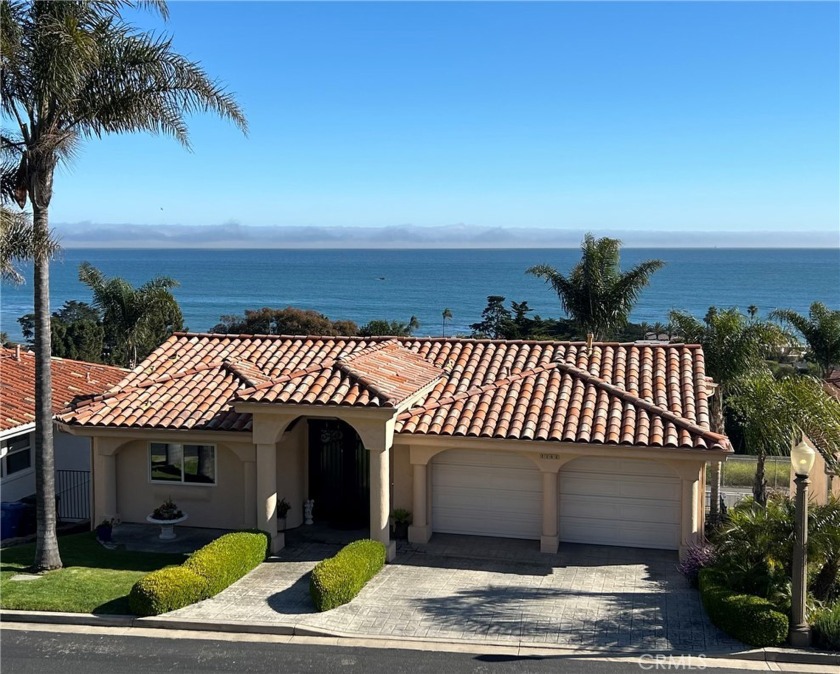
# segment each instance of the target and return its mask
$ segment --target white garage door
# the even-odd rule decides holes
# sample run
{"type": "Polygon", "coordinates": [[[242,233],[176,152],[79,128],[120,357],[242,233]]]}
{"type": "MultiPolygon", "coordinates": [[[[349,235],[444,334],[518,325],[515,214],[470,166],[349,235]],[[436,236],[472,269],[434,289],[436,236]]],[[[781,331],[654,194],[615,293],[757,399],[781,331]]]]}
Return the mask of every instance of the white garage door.
{"type": "Polygon", "coordinates": [[[432,527],[434,532],[494,536],[512,538],[539,539],[541,532],[541,511],[542,493],[541,474],[533,463],[512,453],[450,450],[435,457],[432,462],[432,527]]]}
{"type": "Polygon", "coordinates": [[[568,542],[664,549],[678,549],[680,537],[680,481],[668,467],[651,461],[588,458],[574,460],[560,470],[560,540],[568,542]]]}

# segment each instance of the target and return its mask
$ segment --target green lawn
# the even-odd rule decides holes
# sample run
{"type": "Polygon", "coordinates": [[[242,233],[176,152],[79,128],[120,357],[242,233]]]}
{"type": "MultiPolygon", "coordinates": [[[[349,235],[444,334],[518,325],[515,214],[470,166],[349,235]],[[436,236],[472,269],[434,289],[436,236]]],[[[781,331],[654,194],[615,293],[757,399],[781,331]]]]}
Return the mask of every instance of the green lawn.
{"type": "Polygon", "coordinates": [[[97,542],[93,532],[59,537],[59,545],[64,568],[43,574],[37,580],[11,581],[13,575],[25,572],[34,559],[34,544],[16,546],[0,550],[0,607],[10,609],[112,614],[130,614],[127,596],[135,581],[150,571],[184,562],[184,554],[146,553],[106,549],[97,542]]]}

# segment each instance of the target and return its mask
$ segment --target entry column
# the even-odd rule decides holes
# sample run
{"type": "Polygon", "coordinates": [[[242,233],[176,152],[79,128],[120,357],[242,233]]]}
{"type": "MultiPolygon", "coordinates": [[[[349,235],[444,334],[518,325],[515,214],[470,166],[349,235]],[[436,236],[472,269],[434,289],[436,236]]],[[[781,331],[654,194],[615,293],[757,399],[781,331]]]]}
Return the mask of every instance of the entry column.
{"type": "Polygon", "coordinates": [[[542,519],[541,553],[556,553],[559,545],[558,520],[558,473],[554,471],[542,471],[543,486],[542,519]]]}
{"type": "Polygon", "coordinates": [[[685,556],[689,548],[697,543],[700,537],[700,519],[698,515],[697,501],[700,497],[700,484],[699,475],[693,479],[681,479],[682,512],[681,523],[681,536],[679,554],[681,559],[685,556]]]}
{"type": "Polygon", "coordinates": [[[276,444],[257,444],[257,527],[267,532],[270,536],[272,553],[279,552],[285,545],[284,534],[278,532],[276,512],[277,502],[277,491],[276,444]]]}

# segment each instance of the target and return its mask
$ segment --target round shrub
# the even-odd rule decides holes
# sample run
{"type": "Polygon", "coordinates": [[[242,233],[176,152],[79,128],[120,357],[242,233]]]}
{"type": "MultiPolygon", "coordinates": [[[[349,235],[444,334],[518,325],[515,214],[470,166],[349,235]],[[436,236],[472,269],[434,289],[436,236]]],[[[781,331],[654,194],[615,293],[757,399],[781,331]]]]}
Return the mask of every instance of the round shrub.
{"type": "Polygon", "coordinates": [[[310,594],[318,611],[326,611],[347,603],[357,595],[369,580],[381,570],[385,563],[386,553],[385,545],[377,541],[365,539],[351,543],[340,550],[334,557],[325,559],[316,565],[310,577],[310,594]]]}
{"type": "Polygon", "coordinates": [[[181,565],[162,569],[149,573],[135,583],[129,594],[129,606],[132,612],[140,616],[158,615],[184,607],[209,597],[207,580],[181,565]]]}
{"type": "Polygon", "coordinates": [[[714,569],[702,569],[699,574],[699,584],[702,603],[713,624],[730,636],[755,647],[768,647],[783,644],[787,639],[789,628],[788,616],[778,611],[772,603],[765,599],[756,596],[736,593],[725,586],[721,577],[714,569]]]}

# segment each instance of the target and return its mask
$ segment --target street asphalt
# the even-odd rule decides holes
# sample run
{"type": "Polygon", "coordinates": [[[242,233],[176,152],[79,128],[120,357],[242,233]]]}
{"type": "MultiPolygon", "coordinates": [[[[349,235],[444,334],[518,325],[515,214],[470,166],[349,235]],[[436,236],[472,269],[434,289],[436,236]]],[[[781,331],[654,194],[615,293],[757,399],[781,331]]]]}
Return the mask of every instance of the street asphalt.
{"type": "Polygon", "coordinates": [[[165,637],[126,635],[117,630],[90,628],[66,628],[41,626],[37,629],[5,625],[0,634],[0,665],[4,674],[105,674],[177,672],[181,674],[229,672],[234,673],[319,673],[411,674],[522,673],[557,673],[614,674],[630,672],[685,670],[732,674],[736,670],[828,673],[826,668],[801,665],[778,665],[762,662],[717,661],[693,655],[668,660],[642,654],[616,659],[578,653],[527,654],[489,649],[470,652],[446,652],[435,650],[384,648],[373,645],[324,645],[324,640],[260,637],[256,635],[203,635],[199,638],[171,634],[165,637]]]}

